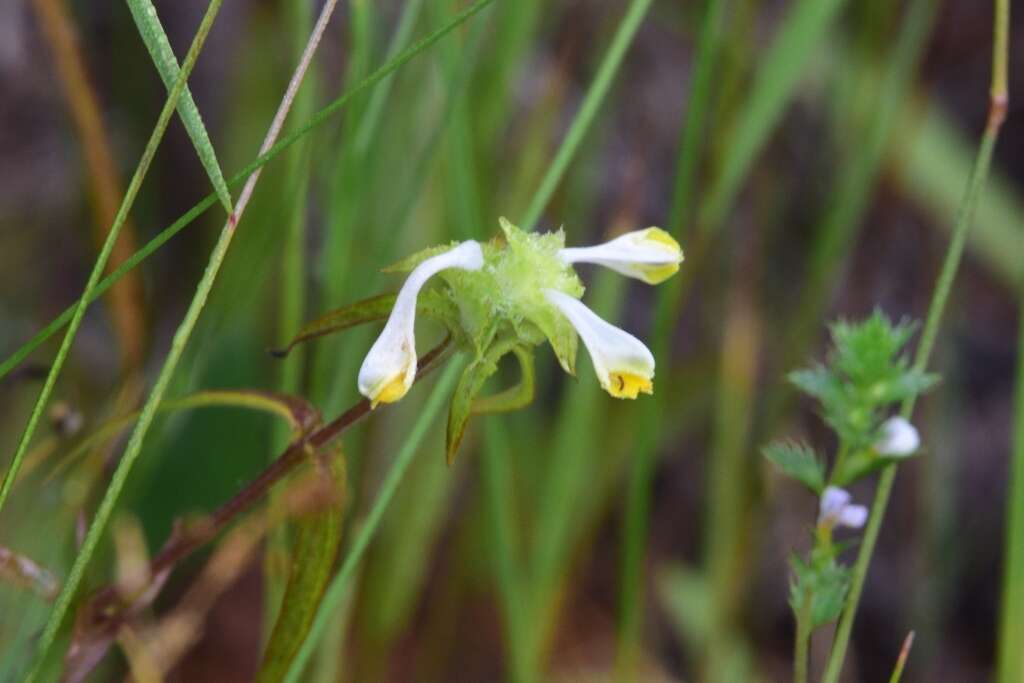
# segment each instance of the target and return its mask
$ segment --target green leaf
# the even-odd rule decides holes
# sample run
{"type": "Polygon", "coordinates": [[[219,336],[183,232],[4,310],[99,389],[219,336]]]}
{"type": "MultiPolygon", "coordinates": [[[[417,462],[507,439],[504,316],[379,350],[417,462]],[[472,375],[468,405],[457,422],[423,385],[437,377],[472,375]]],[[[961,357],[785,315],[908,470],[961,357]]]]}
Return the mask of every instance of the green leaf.
{"type": "MultiPolygon", "coordinates": [[[[178,62],[151,0],[127,0],[128,6],[140,34],[166,88],[170,91],[178,77],[180,70],[178,62]]],[[[225,178],[220,167],[212,144],[190,91],[186,85],[177,104],[177,109],[188,134],[207,173],[218,197],[226,212],[230,214],[232,210],[232,202],[225,178]]]]}
{"type": "Polygon", "coordinates": [[[532,400],[534,379],[532,353],[519,344],[517,337],[513,336],[499,339],[491,344],[485,353],[481,354],[466,367],[453,393],[450,405],[446,437],[446,458],[449,465],[453,464],[464,435],[470,415],[511,410],[524,406],[532,400]],[[520,362],[523,374],[520,385],[477,402],[476,398],[487,379],[497,371],[499,361],[510,352],[515,353],[520,362]]]}
{"type": "Polygon", "coordinates": [[[806,394],[819,399],[834,395],[842,389],[838,380],[827,367],[819,364],[811,368],[793,371],[788,376],[789,381],[806,394]]]}
{"type": "Polygon", "coordinates": [[[797,442],[776,442],[763,448],[763,455],[770,461],[783,473],[802,483],[814,492],[820,494],[825,486],[825,478],[824,465],[812,448],[805,444],[797,442]]]}
{"type": "MultiPolygon", "coordinates": [[[[269,351],[274,357],[284,358],[296,345],[324,336],[366,323],[386,319],[393,308],[397,295],[391,293],[376,296],[333,310],[306,324],[286,346],[269,351]]],[[[444,293],[435,289],[426,289],[420,293],[417,302],[417,314],[434,319],[444,324],[452,332],[458,332],[458,311],[444,293]]]]}
{"type": "Polygon", "coordinates": [[[791,583],[790,604],[795,613],[800,614],[807,598],[811,600],[811,620],[813,629],[836,620],[842,611],[846,596],[850,586],[850,569],[837,563],[831,558],[826,561],[809,564],[804,563],[799,557],[793,556],[790,563],[795,577],[791,583]]]}
{"type": "Polygon", "coordinates": [[[906,361],[898,357],[899,352],[910,338],[917,326],[907,321],[894,324],[877,309],[871,316],[860,322],[839,321],[831,325],[830,329],[834,346],[832,364],[842,373],[856,383],[868,383],[876,378],[888,375],[893,368],[900,368],[906,361]]]}
{"type": "Polygon", "coordinates": [[[517,345],[512,350],[519,362],[521,374],[520,382],[514,386],[495,394],[475,400],[471,407],[471,414],[484,414],[515,411],[525,407],[532,402],[535,394],[535,372],[533,354],[530,349],[517,345]]]}
{"type": "Polygon", "coordinates": [[[308,632],[332,574],[340,546],[344,505],[345,475],[344,459],[338,454],[316,460],[317,466],[322,467],[324,477],[330,482],[333,495],[328,505],[319,511],[298,518],[294,524],[296,533],[291,552],[291,568],[280,610],[268,643],[256,683],[277,683],[283,679],[308,632]]]}
{"type": "Polygon", "coordinates": [[[511,349],[504,345],[496,345],[484,355],[474,360],[465,368],[453,393],[450,404],[446,435],[446,460],[449,465],[453,465],[459,447],[464,437],[467,424],[472,411],[474,401],[488,378],[497,371],[497,360],[511,349]]]}

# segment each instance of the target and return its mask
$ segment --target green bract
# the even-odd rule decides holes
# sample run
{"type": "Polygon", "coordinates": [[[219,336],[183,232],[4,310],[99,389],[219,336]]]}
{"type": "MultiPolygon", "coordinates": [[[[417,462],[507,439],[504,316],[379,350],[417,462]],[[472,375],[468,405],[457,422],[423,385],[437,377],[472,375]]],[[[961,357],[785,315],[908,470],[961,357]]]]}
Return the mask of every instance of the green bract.
{"type": "Polygon", "coordinates": [[[299,343],[365,322],[387,318],[386,324],[364,359],[357,381],[361,393],[370,401],[371,407],[400,400],[412,386],[418,369],[415,328],[416,316],[425,316],[440,322],[448,328],[454,345],[471,356],[452,398],[447,433],[449,461],[454,457],[470,415],[512,410],[528,405],[533,396],[533,347],[548,341],[563,369],[573,374],[580,339],[586,345],[602,388],[615,398],[632,399],[652,393],[655,358],[638,338],[604,321],[580,301],[585,290],[572,265],[578,262],[600,265],[649,284],[659,284],[676,272],[683,259],[682,249],[670,235],[656,226],[626,233],[600,245],[566,249],[563,231],[539,234],[524,231],[501,218],[501,234],[483,245],[473,240],[427,248],[385,269],[408,274],[397,295],[382,295],[336,310],[306,325],[279,355],[299,343]],[[501,359],[511,353],[519,363],[522,378],[518,385],[483,398],[478,397],[488,379],[496,372],[501,359]]]}
{"type": "MultiPolygon", "coordinates": [[[[514,340],[524,345],[533,346],[549,341],[562,367],[568,372],[573,373],[578,341],[577,333],[571,324],[544,296],[544,289],[553,289],[577,298],[582,297],[585,288],[573,269],[558,258],[558,251],[566,246],[562,230],[542,234],[525,232],[501,217],[500,223],[504,239],[498,237],[482,245],[485,267],[475,271],[452,269],[442,271],[428,288],[441,290],[458,312],[457,329],[452,329],[481,358],[496,339],[514,340]]],[[[444,252],[452,246],[438,246],[423,250],[386,269],[390,272],[408,272],[426,259],[444,252]]]]}

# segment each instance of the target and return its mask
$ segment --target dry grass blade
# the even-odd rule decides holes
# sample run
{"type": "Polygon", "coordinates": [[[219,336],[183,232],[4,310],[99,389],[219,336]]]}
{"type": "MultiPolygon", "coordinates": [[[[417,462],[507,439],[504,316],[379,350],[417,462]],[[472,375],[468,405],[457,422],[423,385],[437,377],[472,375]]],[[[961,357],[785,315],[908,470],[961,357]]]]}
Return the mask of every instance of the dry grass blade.
{"type": "Polygon", "coordinates": [[[0,546],[0,581],[11,584],[31,591],[47,600],[53,600],[59,590],[59,582],[52,572],[38,564],[26,556],[16,553],[5,547],[0,546]]]}

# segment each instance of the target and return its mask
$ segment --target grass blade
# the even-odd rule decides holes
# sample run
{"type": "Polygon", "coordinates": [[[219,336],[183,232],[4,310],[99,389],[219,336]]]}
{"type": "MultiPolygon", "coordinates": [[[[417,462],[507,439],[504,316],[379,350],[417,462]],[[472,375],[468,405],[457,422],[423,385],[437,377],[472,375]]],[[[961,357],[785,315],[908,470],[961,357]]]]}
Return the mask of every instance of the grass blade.
{"type": "MultiPolygon", "coordinates": [[[[406,63],[431,46],[495,0],[479,0],[444,25],[422,39],[370,75],[351,89],[317,112],[311,119],[291,133],[284,135],[278,143],[252,161],[228,181],[229,188],[239,184],[282,152],[311,132],[345,107],[351,100],[385,79],[406,63]]],[[[98,282],[92,290],[70,306],[31,339],[18,349],[0,365],[0,379],[6,376],[33,351],[74,318],[75,312],[83,300],[88,305],[97,299],[119,280],[217,202],[216,194],[210,194],[199,202],[130,257],[110,275],[98,282]]]]}
{"type": "MultiPolygon", "coordinates": [[[[619,603],[618,666],[620,673],[631,671],[639,637],[642,594],[641,575],[646,548],[647,523],[658,434],[662,423],[663,399],[656,396],[653,408],[640,414],[638,431],[640,435],[629,478],[624,514],[619,603]]],[[[721,41],[727,2],[723,0],[710,0],[702,26],[693,83],[689,94],[685,125],[680,136],[676,174],[667,229],[682,240],[684,219],[693,213],[688,203],[695,184],[695,173],[701,157],[705,113],[710,107],[716,82],[713,77],[719,65],[721,41]]],[[[678,316],[682,295],[681,278],[674,278],[657,293],[652,351],[656,358],[668,360],[672,323],[678,316]]]]}
{"type": "MultiPolygon", "coordinates": [[[[153,418],[211,290],[243,213],[260,175],[257,169],[249,178],[240,195],[235,212],[230,215],[212,251],[207,268],[202,277],[189,307],[174,336],[171,347],[118,465],[91,524],[40,640],[36,664],[28,680],[35,679],[56,636],[84,575],[131,470],[141,451],[142,444],[153,418]]],[[[290,82],[261,147],[261,153],[265,154],[274,144],[337,1],[329,0],[324,6],[301,60],[290,82]]],[[[212,0],[210,15],[215,14],[221,0],[212,0]]],[[[198,49],[188,52],[194,62],[198,49]]]]}
{"type": "MultiPolygon", "coordinates": [[[[151,56],[165,87],[170,91],[177,80],[180,71],[178,62],[151,0],[126,0],[131,14],[145,45],[151,56]]],[[[230,194],[212,144],[188,86],[186,86],[177,103],[178,112],[202,164],[208,175],[219,199],[226,212],[230,214],[233,209],[230,194]]]]}
{"type": "Polygon", "coordinates": [[[384,480],[365,521],[361,525],[352,545],[338,573],[333,580],[320,605],[313,623],[289,669],[284,680],[288,683],[296,683],[301,677],[303,670],[319,640],[323,635],[333,612],[339,606],[349,587],[348,583],[360,562],[376,532],[385,511],[428,430],[439,415],[445,398],[452,388],[463,363],[453,359],[438,381],[399,451],[384,480]]]}
{"type": "MultiPolygon", "coordinates": [[[[1024,658],[1021,653],[1021,646],[1024,642],[1024,314],[1022,314],[1019,336],[1018,369],[1015,400],[1016,406],[1008,495],[1006,534],[1006,561],[1003,580],[1001,615],[999,628],[997,680],[1001,683],[1012,683],[1024,679],[1024,658]]],[[[1020,300],[1024,312],[1024,294],[1020,300]]]]}
{"type": "Polygon", "coordinates": [[[344,507],[344,493],[346,486],[344,460],[340,453],[328,452],[323,460],[317,461],[316,466],[322,469],[320,476],[330,483],[333,499],[326,508],[295,519],[295,538],[290,553],[291,567],[282,602],[257,678],[257,683],[276,683],[282,679],[310,627],[318,605],[326,588],[340,548],[344,507]]]}
{"type": "Polygon", "coordinates": [[[0,510],[7,500],[21,464],[36,427],[62,368],[89,302],[100,294],[94,291],[111,254],[121,229],[125,222],[172,115],[176,101],[183,89],[223,0],[212,0],[186,57],[185,66],[181,71],[159,117],[123,199],[117,215],[90,275],[82,295],[75,307],[67,331],[36,402],[0,488],[0,510]]]}
{"type": "Polygon", "coordinates": [[[700,213],[698,224],[702,232],[713,231],[720,226],[731,206],[751,166],[779,119],[786,104],[790,101],[800,78],[810,61],[810,54],[820,44],[845,0],[798,0],[791,8],[766,54],[760,59],[761,65],[758,71],[749,97],[743,107],[741,117],[731,134],[731,141],[719,176],[716,180],[700,213]]]}
{"type": "Polygon", "coordinates": [[[532,230],[547,205],[605,98],[622,62],[623,58],[651,4],[651,0],[632,0],[599,67],[598,71],[558,151],[523,217],[521,227],[525,230],[532,230]]]}

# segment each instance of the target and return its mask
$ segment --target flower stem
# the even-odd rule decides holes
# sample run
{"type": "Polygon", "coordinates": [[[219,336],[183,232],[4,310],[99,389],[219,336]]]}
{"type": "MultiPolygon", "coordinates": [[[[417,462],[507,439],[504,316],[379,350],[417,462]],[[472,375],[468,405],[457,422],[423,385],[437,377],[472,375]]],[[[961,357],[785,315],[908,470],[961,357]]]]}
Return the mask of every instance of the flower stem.
{"type": "MultiPolygon", "coordinates": [[[[1009,0],[996,0],[992,86],[988,121],[958,214],[952,238],[936,285],[914,364],[915,369],[924,369],[927,365],[950,291],[960,262],[967,234],[971,224],[976,206],[990,167],[993,149],[1006,114],[1008,99],[1006,80],[1008,53],[1009,0]]],[[[864,537],[854,566],[851,586],[846,606],[838,626],[823,683],[837,683],[842,669],[860,596],[896,476],[896,465],[890,465],[882,472],[864,537]]],[[[915,400],[911,397],[902,406],[901,415],[907,419],[912,413],[915,400]]]]}
{"type": "Polygon", "coordinates": [[[794,683],[807,683],[808,677],[809,648],[811,636],[811,613],[812,597],[809,591],[805,591],[800,609],[796,616],[796,628],[794,662],[794,683]]]}

